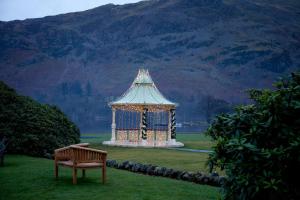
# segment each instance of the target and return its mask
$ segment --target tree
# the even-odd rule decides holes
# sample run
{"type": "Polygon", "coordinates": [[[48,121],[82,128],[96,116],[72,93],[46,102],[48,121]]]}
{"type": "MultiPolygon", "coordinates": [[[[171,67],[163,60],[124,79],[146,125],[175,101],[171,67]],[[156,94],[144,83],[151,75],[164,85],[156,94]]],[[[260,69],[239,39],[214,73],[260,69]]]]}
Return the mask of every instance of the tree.
{"type": "Polygon", "coordinates": [[[64,113],[62,113],[58,107],[45,104],[41,104],[28,97],[19,95],[12,89],[2,82],[0,80],[0,138],[6,137],[9,141],[9,145],[7,147],[7,151],[11,153],[18,153],[36,156],[52,157],[54,149],[76,143],[78,143],[80,134],[79,130],[76,125],[67,118],[64,113]]]}
{"type": "Polygon", "coordinates": [[[288,79],[282,80],[275,84],[276,90],[272,91],[268,90],[250,90],[250,96],[256,104],[237,107],[234,114],[223,114],[218,116],[206,133],[216,141],[213,153],[210,154],[208,163],[212,171],[216,167],[226,170],[228,178],[223,187],[224,195],[224,199],[300,199],[300,182],[298,181],[300,165],[300,73],[295,73],[288,79]]]}
{"type": "Polygon", "coordinates": [[[214,116],[221,113],[227,113],[231,111],[232,109],[231,105],[227,102],[221,99],[218,99],[212,96],[208,95],[206,96],[204,96],[202,100],[198,103],[199,110],[201,110],[201,113],[202,111],[207,122],[208,123],[210,123],[214,116]]]}
{"type": "Polygon", "coordinates": [[[63,94],[64,98],[67,94],[68,96],[68,91],[69,93],[68,88],[68,84],[65,82],[64,81],[61,85],[62,96],[63,94]]]}
{"type": "Polygon", "coordinates": [[[86,85],[86,94],[87,96],[91,96],[92,94],[92,87],[89,81],[88,82],[86,85]]]}
{"type": "Polygon", "coordinates": [[[71,94],[81,96],[83,95],[83,93],[81,85],[79,81],[75,81],[71,83],[70,82],[70,86],[69,90],[71,94]]]}

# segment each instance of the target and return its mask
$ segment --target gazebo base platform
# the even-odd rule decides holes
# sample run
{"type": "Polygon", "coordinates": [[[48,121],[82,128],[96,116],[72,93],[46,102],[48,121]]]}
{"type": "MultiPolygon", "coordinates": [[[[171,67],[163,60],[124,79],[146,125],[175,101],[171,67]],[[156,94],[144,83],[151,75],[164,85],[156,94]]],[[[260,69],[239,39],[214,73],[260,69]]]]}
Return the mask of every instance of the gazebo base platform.
{"type": "Polygon", "coordinates": [[[184,144],[180,142],[176,142],[176,140],[168,141],[146,141],[132,142],[125,140],[120,140],[116,141],[104,141],[102,144],[110,146],[114,146],[131,147],[136,147],[153,148],[162,148],[179,147],[183,147],[184,145],[184,144]]]}

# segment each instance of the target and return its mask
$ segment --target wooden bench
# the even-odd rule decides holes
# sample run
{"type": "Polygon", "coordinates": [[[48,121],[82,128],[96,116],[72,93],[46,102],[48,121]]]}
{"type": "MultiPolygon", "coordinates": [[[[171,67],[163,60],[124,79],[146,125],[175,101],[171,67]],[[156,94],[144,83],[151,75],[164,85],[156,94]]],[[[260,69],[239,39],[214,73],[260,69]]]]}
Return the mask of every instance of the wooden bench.
{"type": "Polygon", "coordinates": [[[87,148],[88,144],[89,143],[81,143],[83,144],[78,144],[58,149],[55,150],[55,155],[54,153],[55,161],[55,177],[58,178],[58,166],[60,165],[65,167],[69,167],[73,169],[73,184],[77,184],[77,169],[82,169],[82,176],[85,177],[85,170],[87,169],[98,168],[102,168],[102,182],[105,183],[106,175],[106,161],[107,153],[106,151],[96,150],[98,149],[87,148]]]}

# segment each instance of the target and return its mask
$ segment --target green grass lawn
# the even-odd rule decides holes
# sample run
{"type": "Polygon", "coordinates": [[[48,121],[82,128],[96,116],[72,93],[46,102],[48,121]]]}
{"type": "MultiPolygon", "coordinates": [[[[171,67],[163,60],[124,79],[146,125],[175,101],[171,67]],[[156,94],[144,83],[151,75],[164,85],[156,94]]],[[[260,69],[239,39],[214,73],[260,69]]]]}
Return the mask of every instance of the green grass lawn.
{"type": "MultiPolygon", "coordinates": [[[[203,153],[187,152],[170,149],[156,148],[135,148],[117,147],[113,147],[102,145],[102,141],[110,140],[110,134],[82,134],[83,137],[95,137],[93,138],[82,138],[80,142],[89,142],[92,147],[108,151],[108,159],[113,159],[119,161],[123,161],[128,160],[137,162],[145,164],[153,164],[180,170],[193,171],[199,171],[208,173],[208,169],[206,163],[208,157],[208,153],[203,153]]],[[[188,144],[187,148],[194,148],[198,147],[198,149],[209,149],[212,144],[209,137],[199,134],[178,134],[178,141],[182,141],[184,144],[188,144]]]]}
{"type": "Polygon", "coordinates": [[[71,170],[64,168],[60,168],[60,177],[56,181],[53,174],[53,160],[16,155],[6,155],[5,160],[5,166],[0,168],[0,200],[15,200],[19,199],[26,200],[60,200],[58,199],[67,200],[67,199],[74,200],[100,200],[113,199],[154,200],[159,199],[163,200],[168,199],[185,199],[194,200],[192,199],[203,200],[216,199],[219,197],[218,188],[165,178],[148,176],[110,168],[108,168],[107,175],[107,183],[103,185],[100,180],[101,175],[100,170],[87,170],[87,178],[78,178],[78,185],[72,185],[71,170]]]}
{"type": "Polygon", "coordinates": [[[207,150],[211,150],[213,143],[211,140],[211,138],[203,134],[197,133],[181,133],[177,134],[177,140],[185,144],[184,148],[198,149],[207,150]]]}

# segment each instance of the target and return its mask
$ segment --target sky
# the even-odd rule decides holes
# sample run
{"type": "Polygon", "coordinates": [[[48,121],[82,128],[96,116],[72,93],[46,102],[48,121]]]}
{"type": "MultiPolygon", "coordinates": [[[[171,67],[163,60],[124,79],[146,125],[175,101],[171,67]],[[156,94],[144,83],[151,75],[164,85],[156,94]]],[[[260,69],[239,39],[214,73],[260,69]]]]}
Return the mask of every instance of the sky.
{"type": "Polygon", "coordinates": [[[86,10],[102,5],[108,4],[109,3],[118,4],[135,3],[141,0],[0,0],[0,21],[23,20],[23,19],[32,18],[44,17],[45,16],[54,15],[71,12],[82,11],[86,10]]]}

